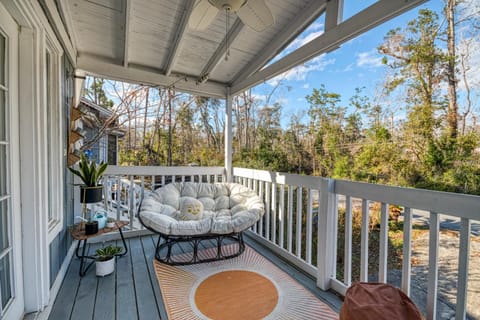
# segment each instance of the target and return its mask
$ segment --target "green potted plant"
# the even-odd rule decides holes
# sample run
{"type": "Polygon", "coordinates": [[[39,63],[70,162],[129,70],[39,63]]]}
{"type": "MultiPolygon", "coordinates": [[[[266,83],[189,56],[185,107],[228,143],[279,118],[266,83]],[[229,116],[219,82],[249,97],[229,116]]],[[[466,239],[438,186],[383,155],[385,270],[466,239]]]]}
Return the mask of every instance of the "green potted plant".
{"type": "Polygon", "coordinates": [[[96,263],[95,261],[96,269],[96,275],[102,277],[113,273],[115,266],[115,256],[121,253],[122,249],[121,247],[109,245],[109,246],[96,250],[96,263]]]}
{"type": "Polygon", "coordinates": [[[84,184],[80,186],[81,194],[80,198],[82,203],[93,203],[98,202],[102,200],[102,190],[103,186],[99,183],[104,173],[107,168],[108,164],[104,162],[97,164],[93,161],[89,161],[86,156],[82,153],[78,168],[68,168],[73,174],[78,176],[84,184]]]}
{"type": "MultiPolygon", "coordinates": [[[[81,179],[83,183],[80,187],[80,202],[84,204],[82,216],[85,222],[86,204],[100,202],[102,199],[103,186],[99,183],[108,165],[107,163],[102,162],[99,164],[88,160],[86,156],[82,153],[78,167],[79,168],[69,168],[70,171],[81,179]]],[[[85,225],[85,234],[94,234],[98,232],[98,222],[89,220],[85,225]]]]}

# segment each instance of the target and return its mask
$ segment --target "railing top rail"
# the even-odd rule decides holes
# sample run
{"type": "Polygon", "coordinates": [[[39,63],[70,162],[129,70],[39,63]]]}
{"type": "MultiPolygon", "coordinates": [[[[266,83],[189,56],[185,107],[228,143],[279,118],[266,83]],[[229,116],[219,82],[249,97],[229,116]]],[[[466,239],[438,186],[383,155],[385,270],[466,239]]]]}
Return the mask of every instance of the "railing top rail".
{"type": "MultiPolygon", "coordinates": [[[[342,180],[335,180],[334,193],[341,195],[346,195],[374,201],[400,205],[412,208],[456,216],[474,220],[480,220],[480,196],[401,187],[342,180]]],[[[154,166],[109,166],[105,175],[182,175],[186,176],[193,175],[226,175],[225,167],[198,167],[180,166],[176,167],[154,166]]],[[[305,187],[315,189],[320,189],[321,181],[326,178],[311,176],[305,176],[301,175],[235,167],[233,171],[233,175],[272,183],[305,187]]]]}
{"type": "Polygon", "coordinates": [[[186,175],[184,176],[193,175],[225,175],[225,167],[201,167],[179,166],[172,167],[160,166],[108,166],[105,175],[142,175],[146,176],[153,175],[186,175]]]}
{"type": "Polygon", "coordinates": [[[480,196],[436,191],[431,190],[399,187],[342,180],[335,180],[335,185],[334,192],[338,194],[361,198],[369,200],[405,206],[411,208],[451,215],[476,220],[480,220],[480,196]]]}
{"type": "Polygon", "coordinates": [[[297,174],[293,174],[278,172],[273,172],[264,170],[260,170],[244,168],[233,167],[233,175],[236,176],[269,182],[280,184],[300,186],[315,189],[320,189],[321,177],[309,176],[305,176],[297,174]]]}

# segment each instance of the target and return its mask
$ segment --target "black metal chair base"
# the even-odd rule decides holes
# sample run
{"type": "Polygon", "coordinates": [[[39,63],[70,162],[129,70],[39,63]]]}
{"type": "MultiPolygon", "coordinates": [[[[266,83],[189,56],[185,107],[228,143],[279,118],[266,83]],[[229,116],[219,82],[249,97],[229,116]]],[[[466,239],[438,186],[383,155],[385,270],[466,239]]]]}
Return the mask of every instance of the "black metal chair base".
{"type": "Polygon", "coordinates": [[[245,248],[242,232],[225,235],[209,234],[194,236],[176,236],[159,234],[159,238],[157,244],[155,258],[161,262],[170,265],[188,265],[230,259],[238,256],[244,252],[245,248]],[[209,240],[216,242],[216,252],[215,256],[199,256],[199,245],[203,242],[211,241],[209,240]],[[189,243],[192,247],[192,252],[181,255],[182,260],[178,260],[179,255],[173,255],[173,249],[175,245],[180,245],[180,243],[189,243]],[[233,251],[225,252],[226,245],[230,245],[235,243],[238,247],[233,251]]]}

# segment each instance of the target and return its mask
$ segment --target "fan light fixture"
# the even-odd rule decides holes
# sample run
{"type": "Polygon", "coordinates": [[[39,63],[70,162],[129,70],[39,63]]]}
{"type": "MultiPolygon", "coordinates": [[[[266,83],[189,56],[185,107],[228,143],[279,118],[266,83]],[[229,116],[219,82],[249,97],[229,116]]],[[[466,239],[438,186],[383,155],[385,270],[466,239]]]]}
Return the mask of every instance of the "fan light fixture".
{"type": "Polygon", "coordinates": [[[247,0],[207,0],[210,4],[220,10],[224,10],[226,15],[226,22],[225,53],[225,59],[227,62],[230,55],[230,41],[228,32],[230,27],[230,12],[236,12],[243,6],[247,3],[247,0]]]}
{"type": "Polygon", "coordinates": [[[248,0],[208,0],[209,3],[220,10],[226,10],[234,12],[238,11],[247,1],[248,0]]]}
{"type": "MultiPolygon", "coordinates": [[[[274,24],[274,18],[271,11],[266,4],[264,0],[197,0],[197,1],[188,22],[190,27],[195,30],[206,30],[213,21],[219,11],[224,11],[226,15],[225,32],[225,60],[228,60],[230,53],[230,36],[229,34],[231,13],[235,13],[242,22],[256,32],[262,32],[274,24]]],[[[203,83],[209,79],[204,75],[198,79],[197,84],[203,83]]]]}
{"type": "Polygon", "coordinates": [[[261,32],[265,30],[269,27],[274,24],[274,18],[271,11],[266,4],[264,0],[198,0],[190,17],[189,22],[190,27],[195,30],[206,30],[216,17],[219,11],[225,11],[236,14],[242,22],[256,32],[261,32]]]}

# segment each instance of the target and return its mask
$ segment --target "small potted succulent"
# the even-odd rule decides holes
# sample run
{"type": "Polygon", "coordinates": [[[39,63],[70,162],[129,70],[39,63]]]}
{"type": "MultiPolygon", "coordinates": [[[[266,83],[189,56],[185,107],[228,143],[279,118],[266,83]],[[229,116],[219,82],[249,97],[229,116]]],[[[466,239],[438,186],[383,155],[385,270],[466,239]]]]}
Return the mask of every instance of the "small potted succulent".
{"type": "MultiPolygon", "coordinates": [[[[81,179],[83,183],[80,187],[80,202],[84,204],[82,215],[83,221],[86,221],[85,217],[86,211],[86,204],[100,202],[102,199],[103,186],[99,183],[108,165],[107,163],[102,162],[99,164],[88,160],[86,156],[82,153],[78,168],[69,168],[70,171],[81,179]]],[[[85,224],[85,234],[94,234],[98,232],[98,221],[92,221],[89,219],[85,224]]]]}
{"type": "Polygon", "coordinates": [[[106,227],[109,228],[114,228],[116,225],[116,220],[113,218],[109,217],[107,218],[106,227]]]}
{"type": "Polygon", "coordinates": [[[102,277],[110,274],[114,272],[115,266],[115,256],[121,253],[122,249],[121,247],[109,245],[109,246],[96,250],[96,263],[95,261],[96,269],[96,275],[102,277]]]}

